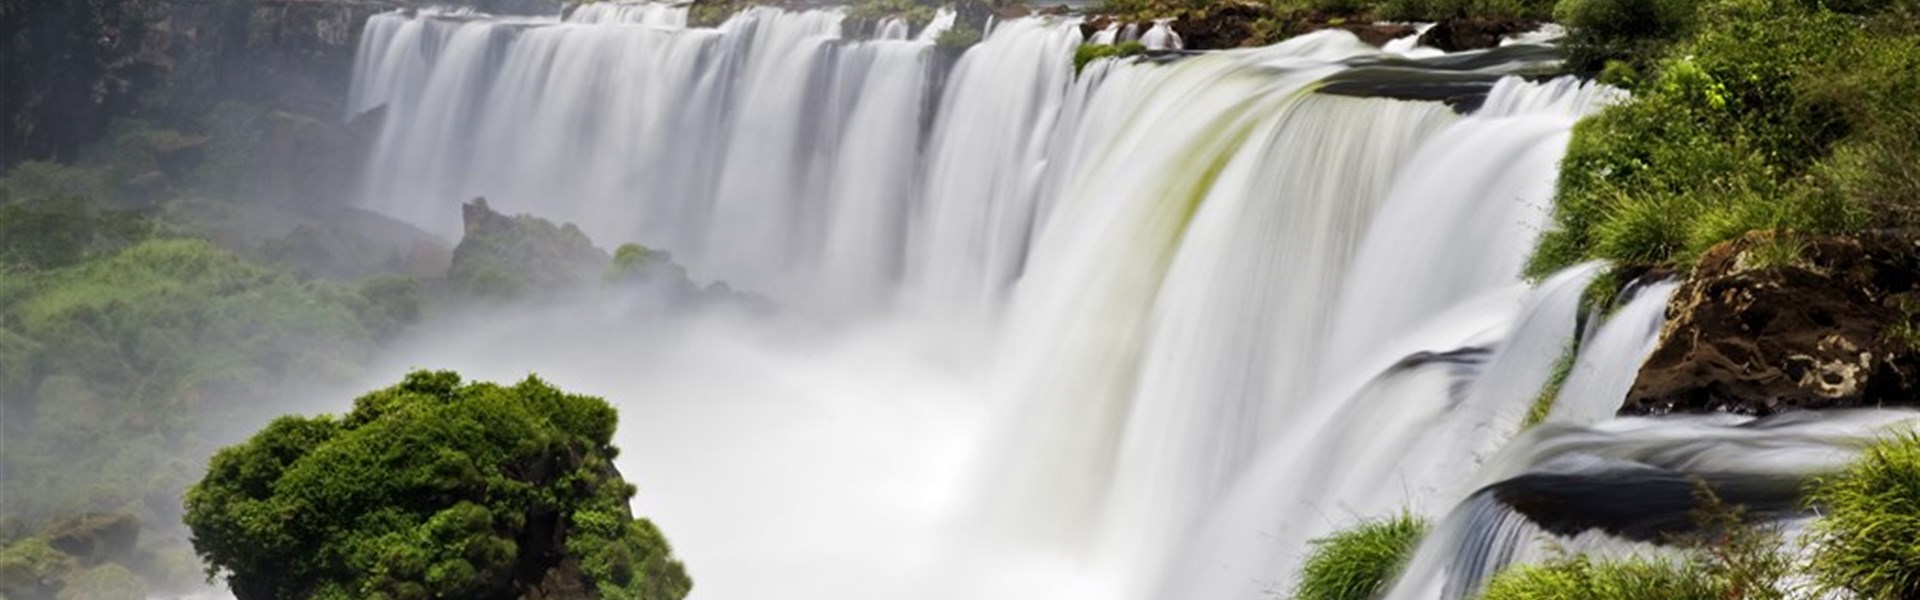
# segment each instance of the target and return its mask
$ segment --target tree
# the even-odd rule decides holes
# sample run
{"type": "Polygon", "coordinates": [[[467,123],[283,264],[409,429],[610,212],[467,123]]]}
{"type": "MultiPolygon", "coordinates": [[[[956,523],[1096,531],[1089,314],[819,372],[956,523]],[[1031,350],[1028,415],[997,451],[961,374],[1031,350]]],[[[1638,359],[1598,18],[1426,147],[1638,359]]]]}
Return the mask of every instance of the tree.
{"type": "Polygon", "coordinates": [[[627,503],[634,490],[613,467],[616,411],[600,398],[568,394],[532,377],[510,388],[479,382],[463,384],[458,373],[421,371],[408,375],[399,385],[362,396],[346,416],[282,417],[244,443],[221,450],[212,458],[206,477],[188,492],[186,522],[210,576],[224,573],[240,600],[307,598],[517,598],[533,588],[586,587],[604,598],[662,600],[683,598],[692,584],[661,534],[648,520],[633,518],[627,503]]]}

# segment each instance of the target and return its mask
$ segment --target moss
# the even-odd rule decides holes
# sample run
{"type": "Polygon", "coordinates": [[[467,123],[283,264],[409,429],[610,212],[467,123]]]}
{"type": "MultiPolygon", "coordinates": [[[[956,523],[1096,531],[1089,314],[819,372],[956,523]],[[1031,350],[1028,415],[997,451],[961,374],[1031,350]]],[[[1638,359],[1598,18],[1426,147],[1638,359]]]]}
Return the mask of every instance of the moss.
{"type": "Polygon", "coordinates": [[[87,569],[73,574],[57,596],[58,600],[144,600],[148,597],[146,587],[142,580],[126,568],[116,564],[109,564],[87,569]]]}
{"type": "Polygon", "coordinates": [[[1895,434],[1873,443],[1841,473],[1815,480],[1810,498],[1823,517],[1814,522],[1811,571],[1816,581],[1826,590],[1846,592],[1864,600],[1891,600],[1920,597],[1920,514],[1920,434],[1911,431],[1895,434]]]}
{"type": "Polygon", "coordinates": [[[942,32],[936,37],[935,44],[936,48],[944,52],[955,53],[966,49],[980,42],[983,36],[982,31],[964,23],[959,23],[942,32]]]}
{"type": "Polygon", "coordinates": [[[1112,58],[1144,55],[1148,49],[1142,44],[1136,41],[1117,44],[1083,44],[1076,49],[1073,61],[1076,73],[1083,71],[1086,65],[1101,58],[1112,58]]]}
{"type": "Polygon", "coordinates": [[[1427,522],[1409,513],[1390,518],[1369,521],[1312,542],[1312,551],[1304,563],[1294,597],[1298,600],[1368,600],[1378,597],[1399,573],[1429,529],[1427,522]]]}
{"type": "Polygon", "coordinates": [[[1570,375],[1578,357],[1579,343],[1577,337],[1570,341],[1554,364],[1549,378],[1531,404],[1522,424],[1522,430],[1545,422],[1551,411],[1562,387],[1570,375]]]}
{"type": "Polygon", "coordinates": [[[883,19],[895,17],[904,19],[910,28],[917,30],[925,26],[934,16],[935,8],[933,4],[920,2],[916,0],[859,0],[848,7],[845,14],[848,20],[875,23],[883,19]]]}
{"type": "Polygon", "coordinates": [[[47,597],[57,592],[67,574],[78,566],[78,561],[52,547],[45,538],[33,537],[15,542],[0,550],[0,596],[22,598],[47,597]]]}

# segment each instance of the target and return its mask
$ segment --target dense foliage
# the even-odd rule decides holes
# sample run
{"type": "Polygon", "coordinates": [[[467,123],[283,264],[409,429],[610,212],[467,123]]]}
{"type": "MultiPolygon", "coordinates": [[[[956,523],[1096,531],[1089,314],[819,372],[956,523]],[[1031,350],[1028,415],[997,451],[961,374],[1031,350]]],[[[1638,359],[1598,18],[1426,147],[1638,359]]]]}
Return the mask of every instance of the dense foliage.
{"type": "Polygon", "coordinates": [[[191,483],[205,457],[233,437],[232,427],[251,428],[292,407],[304,394],[354,378],[378,342],[400,333],[419,314],[419,287],[409,278],[388,276],[352,283],[307,280],[289,274],[250,244],[222,245],[200,236],[208,221],[176,218],[174,208],[191,203],[246,220],[256,239],[274,240],[273,228],[253,217],[264,206],[180,196],[241,191],[230,184],[257,179],[229,174],[258,166],[235,157],[256,153],[259,139],[227,139],[253,129],[228,127],[215,140],[134,121],[120,121],[101,142],[82,147],[80,164],[25,161],[0,178],[0,415],[0,433],[7,450],[0,453],[0,540],[9,573],[36,573],[30,590],[0,591],[0,595],[23,600],[124,590],[124,575],[138,575],[145,590],[163,594],[199,580],[180,520],[180,492],[191,483]],[[106,557],[61,546],[62,526],[96,512],[115,513],[143,525],[136,547],[106,557]]]}
{"type": "Polygon", "coordinates": [[[216,572],[225,572],[239,598],[376,598],[511,597],[538,584],[566,559],[572,559],[603,598],[655,600],[684,597],[691,583],[658,531],[646,520],[633,518],[626,504],[635,490],[612,468],[615,410],[599,398],[564,393],[533,377],[511,387],[463,382],[451,372],[415,372],[398,385],[362,396],[346,416],[282,417],[243,444],[221,450],[211,461],[205,478],[187,493],[187,519],[196,549],[216,572]]]}
{"type": "Polygon", "coordinates": [[[1629,267],[1686,265],[1707,248],[1754,230],[1843,233],[1869,227],[1914,227],[1920,204],[1920,177],[1912,167],[1920,158],[1920,106],[1911,101],[1920,91],[1920,44],[1913,0],[1824,4],[1791,0],[1718,0],[1700,3],[1647,0],[1567,0],[1559,11],[1573,28],[1572,54],[1587,66],[1608,60],[1605,77],[1633,89],[1633,99],[1578,124],[1563,165],[1553,227],[1543,238],[1529,270],[1537,276],[1587,259],[1604,258],[1629,267]]]}
{"type": "Polygon", "coordinates": [[[1368,521],[1312,542],[1313,550],[1306,560],[1294,596],[1298,600],[1369,600],[1379,597],[1403,568],[1429,529],[1427,522],[1409,513],[1390,518],[1368,521]]]}
{"type": "Polygon", "coordinates": [[[145,240],[115,252],[47,271],[11,273],[0,286],[0,372],[4,372],[7,451],[0,459],[7,488],[33,492],[8,495],[7,514],[34,520],[73,510],[129,510],[158,517],[177,513],[175,495],[194,469],[172,457],[207,452],[205,426],[254,419],[298,383],[342,379],[353,374],[378,333],[409,310],[407,290],[303,283],[246,261],[203,240],[178,238],[145,240]]]}
{"type": "Polygon", "coordinates": [[[1842,473],[1817,481],[1811,499],[1821,509],[1823,518],[1815,522],[1812,570],[1819,583],[1832,590],[1843,590],[1865,600],[1888,600],[1920,597],[1920,433],[1909,432],[1884,439],[1872,445],[1842,473]]]}

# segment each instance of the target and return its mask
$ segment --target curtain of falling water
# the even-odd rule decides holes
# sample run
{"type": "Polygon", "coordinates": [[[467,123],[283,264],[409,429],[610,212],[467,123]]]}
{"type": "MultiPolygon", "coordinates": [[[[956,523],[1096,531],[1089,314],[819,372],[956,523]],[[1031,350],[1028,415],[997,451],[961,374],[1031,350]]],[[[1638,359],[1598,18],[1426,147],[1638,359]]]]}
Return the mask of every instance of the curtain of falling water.
{"type": "MultiPolygon", "coordinates": [[[[1474,467],[1506,444],[1575,328],[1579,294],[1600,266],[1587,264],[1529,287],[1517,271],[1548,213],[1556,167],[1573,121],[1618,98],[1618,91],[1576,81],[1499,80],[1478,112],[1463,117],[1436,103],[1315,95],[1318,80],[1383,52],[1338,31],[1313,34],[1267,48],[1195,56],[1163,65],[1101,59],[1076,74],[1069,58],[1083,38],[1073,19],[1011,19],[962,56],[931,99],[933,39],[955,19],[946,11],[916,35],[892,20],[874,41],[844,40],[840,12],[749,9],[715,29],[685,28],[685,8],[599,2],[561,19],[502,19],[439,10],[374,17],[364,33],[348,107],[385,119],[363,186],[366,205],[454,238],[459,202],[483,194],[500,209],[578,223],[604,246],[632,240],[672,251],[702,279],[724,279],[790,303],[883,318],[896,294],[919,313],[982,319],[997,363],[987,404],[1006,413],[966,488],[981,507],[966,524],[1073,557],[1114,597],[1261,599],[1288,586],[1309,539],[1360,519],[1406,509],[1436,516],[1470,496],[1474,467]]],[[[1657,331],[1667,287],[1653,286],[1589,337],[1551,422],[1584,426],[1608,417],[1657,331]]]]}

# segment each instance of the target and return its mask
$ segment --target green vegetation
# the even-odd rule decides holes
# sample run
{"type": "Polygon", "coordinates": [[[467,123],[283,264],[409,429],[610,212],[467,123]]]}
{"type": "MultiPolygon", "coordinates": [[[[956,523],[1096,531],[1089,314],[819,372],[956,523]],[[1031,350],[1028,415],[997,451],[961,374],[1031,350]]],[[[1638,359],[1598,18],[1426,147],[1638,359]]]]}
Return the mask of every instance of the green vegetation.
{"type": "MultiPolygon", "coordinates": [[[[1293,31],[1285,24],[1312,20],[1335,25],[1348,22],[1395,21],[1432,21],[1461,17],[1496,19],[1547,20],[1553,17],[1556,0],[1267,0],[1258,4],[1272,13],[1263,29],[1270,32],[1293,31]]],[[[1097,13],[1114,16],[1126,21],[1143,22],[1158,18],[1201,19],[1227,2],[1217,0],[1107,0],[1092,9],[1097,13]]]]}
{"type": "Polygon", "coordinates": [[[1604,65],[1604,76],[1632,89],[1633,99],[1578,124],[1563,165],[1553,228],[1545,234],[1528,269],[1536,277],[1581,261],[1600,258],[1628,268],[1677,267],[1692,263],[1707,248],[1754,230],[1836,234],[1868,228],[1913,228],[1920,205],[1920,178],[1911,167],[1920,157],[1920,109],[1910,101],[1920,89],[1920,38],[1913,20],[1915,1],[1823,3],[1788,0],[1718,0],[1702,3],[1643,0],[1567,0],[1558,12],[1572,27],[1570,53],[1577,67],[1604,65]]]}
{"type": "Polygon", "coordinates": [[[121,599],[138,600],[146,598],[156,582],[169,589],[192,583],[197,573],[191,553],[165,544],[158,546],[138,544],[142,525],[131,515],[95,513],[66,518],[32,534],[9,532],[10,541],[0,545],[0,596],[18,600],[121,599]]]}
{"type": "Polygon", "coordinates": [[[1863,600],[1889,600],[1920,597],[1920,526],[1920,434],[1911,431],[1890,436],[1869,446],[1844,472],[1815,482],[1811,500],[1823,513],[1814,525],[1812,571],[1817,582],[1827,590],[1846,591],[1863,600]]]}
{"type": "Polygon", "coordinates": [[[616,411],[599,398],[565,393],[533,377],[511,387],[463,382],[456,373],[423,371],[410,374],[399,385],[362,396],[345,416],[281,417],[245,443],[221,450],[211,461],[205,478],[188,492],[186,522],[192,528],[194,549],[209,563],[209,574],[224,573],[241,599],[511,597],[549,576],[570,558],[602,598],[651,600],[683,598],[692,585],[659,532],[648,521],[632,517],[627,504],[634,491],[613,468],[616,411]]]}
{"type": "Polygon", "coordinates": [[[177,492],[191,480],[194,458],[211,452],[213,429],[264,419],[292,391],[353,376],[376,340],[409,316],[413,299],[404,287],[381,282],[364,287],[302,282],[251,263],[199,239],[147,239],[119,251],[50,271],[11,274],[0,286],[0,320],[3,324],[7,453],[2,456],[8,489],[32,491],[9,495],[6,513],[35,522],[79,510],[127,510],[150,520],[168,521],[178,513],[177,492]]]}
{"type": "MultiPolygon", "coordinates": [[[[0,590],[9,598],[101,597],[171,591],[198,579],[182,528],[179,496],[217,445],[232,439],[231,428],[256,426],[309,391],[355,377],[378,343],[402,332],[420,313],[418,285],[411,278],[388,276],[351,284],[303,280],[264,262],[256,248],[222,245],[193,235],[201,222],[174,220],[169,211],[201,185],[227,175],[203,149],[228,145],[133,121],[119,121],[102,141],[79,149],[80,165],[25,161],[0,178],[0,414],[0,440],[0,486],[8,491],[0,506],[7,585],[32,580],[26,589],[0,590]],[[94,520],[89,513],[113,513],[145,525],[148,534],[110,554],[94,553],[95,544],[70,545],[71,524],[94,520]],[[136,575],[141,586],[124,585],[136,575]]],[[[255,210],[223,201],[200,200],[238,214],[255,210]]]]}
{"type": "Polygon", "coordinates": [[[846,12],[846,19],[874,23],[890,17],[897,17],[905,19],[911,29],[917,30],[925,26],[934,17],[935,5],[914,0],[861,0],[850,5],[846,12]]]}
{"type": "Polygon", "coordinates": [[[1697,496],[1701,502],[1694,512],[1696,531],[1668,540],[1679,549],[1680,557],[1633,556],[1599,560],[1583,555],[1562,557],[1537,565],[1517,565],[1502,571],[1488,583],[1483,600],[1637,600],[1658,598],[1664,600],[1785,600],[1784,585],[1791,560],[1781,549],[1781,537],[1771,528],[1745,524],[1743,508],[1725,504],[1703,484],[1697,496]]]}
{"type": "Polygon", "coordinates": [[[980,42],[983,36],[982,32],[968,24],[962,23],[957,23],[952,27],[942,32],[936,38],[935,43],[936,49],[946,52],[955,53],[962,51],[980,42]]]}
{"type": "Polygon", "coordinates": [[[1522,423],[1522,429],[1529,428],[1544,422],[1551,412],[1560,390],[1570,375],[1573,367],[1578,361],[1579,339],[1570,340],[1567,347],[1553,365],[1549,379],[1529,406],[1529,410],[1522,423]]]}
{"type": "Polygon", "coordinates": [[[1564,0],[1553,8],[1553,19],[1569,28],[1569,36],[1563,41],[1569,67],[1577,71],[1595,73],[1607,69],[1612,62],[1614,71],[1604,79],[1624,83],[1632,79],[1625,75],[1632,70],[1643,70],[1653,65],[1649,61],[1657,57],[1664,46],[1680,39],[1692,31],[1696,0],[1564,0]]]}
{"type": "Polygon", "coordinates": [[[1370,600],[1382,594],[1410,558],[1430,527],[1426,521],[1409,513],[1389,518],[1368,521],[1312,542],[1313,550],[1305,562],[1294,596],[1297,600],[1370,600]]]}
{"type": "Polygon", "coordinates": [[[1489,582],[1483,600],[1712,600],[1722,600],[1730,597],[1710,579],[1703,576],[1690,564],[1676,561],[1640,558],[1605,561],[1596,561],[1584,556],[1575,556],[1537,565],[1518,565],[1503,571],[1489,582]]]}
{"type": "Polygon", "coordinates": [[[1124,57],[1142,55],[1146,53],[1146,47],[1138,41],[1116,44],[1083,44],[1077,47],[1073,60],[1076,73],[1082,71],[1086,65],[1095,60],[1112,57],[1124,57]]]}

